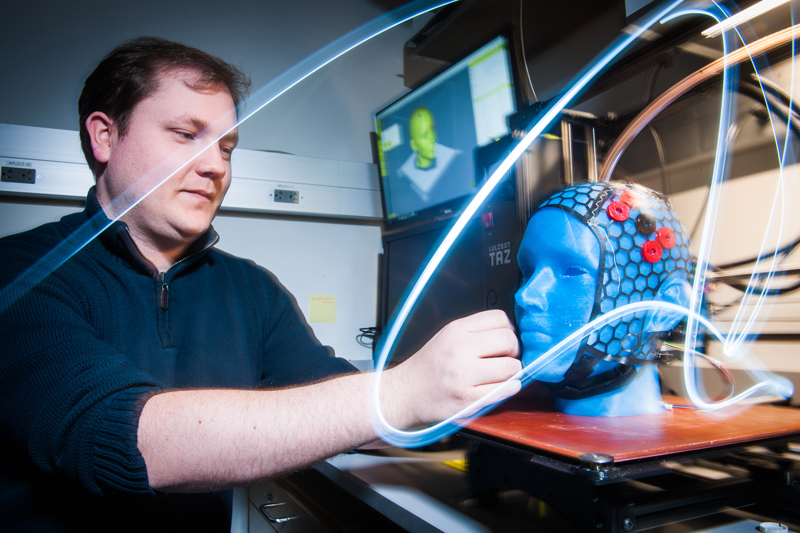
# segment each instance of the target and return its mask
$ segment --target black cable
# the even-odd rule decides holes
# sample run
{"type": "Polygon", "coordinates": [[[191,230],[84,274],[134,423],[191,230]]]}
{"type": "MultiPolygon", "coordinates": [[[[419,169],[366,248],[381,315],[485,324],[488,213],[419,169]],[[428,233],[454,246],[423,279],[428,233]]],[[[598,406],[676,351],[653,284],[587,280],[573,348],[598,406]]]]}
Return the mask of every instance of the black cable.
{"type": "MultiPolygon", "coordinates": [[[[742,94],[749,97],[754,100],[762,103],[772,111],[779,115],[784,119],[788,120],[789,124],[789,128],[795,132],[795,134],[800,135],[800,114],[792,102],[791,108],[781,95],[776,95],[774,91],[762,91],[761,85],[745,80],[741,80],[738,86],[738,91],[742,94]]],[[[764,88],[769,88],[765,83],[764,88]]]]}
{"type": "Polygon", "coordinates": [[[781,248],[763,255],[748,259],[741,260],[736,262],[720,265],[711,266],[716,271],[722,271],[740,268],[755,263],[761,259],[763,259],[779,255],[787,256],[793,252],[798,245],[800,245],[800,236],[796,240],[781,248]]]}
{"type": "Polygon", "coordinates": [[[776,83],[766,78],[755,73],[751,73],[750,77],[753,82],[760,87],[762,87],[771,94],[781,99],[786,106],[791,106],[792,111],[797,115],[800,115],[800,111],[795,105],[795,101],[789,93],[788,93],[776,83]]]}
{"type": "MultiPolygon", "coordinates": [[[[798,282],[789,286],[777,289],[770,289],[763,293],[767,296],[778,296],[792,293],[800,289],[800,282],[798,282]]],[[[725,283],[730,287],[740,291],[744,292],[748,289],[749,285],[747,284],[741,284],[725,283]]],[[[756,289],[752,292],[762,292],[760,289],[756,289]]]]}
{"type": "Polygon", "coordinates": [[[360,333],[356,336],[356,340],[358,343],[360,345],[367,348],[373,349],[375,344],[375,340],[378,335],[377,327],[367,327],[365,328],[359,328],[360,333]]]}

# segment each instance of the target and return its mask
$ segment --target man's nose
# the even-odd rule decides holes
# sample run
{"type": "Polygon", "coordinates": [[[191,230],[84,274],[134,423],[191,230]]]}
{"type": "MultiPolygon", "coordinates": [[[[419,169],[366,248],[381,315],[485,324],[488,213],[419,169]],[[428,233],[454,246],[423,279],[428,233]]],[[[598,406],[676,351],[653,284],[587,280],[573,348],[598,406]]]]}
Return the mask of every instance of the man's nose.
{"type": "Polygon", "coordinates": [[[196,172],[200,175],[213,179],[221,177],[225,174],[227,163],[223,156],[219,147],[215,144],[202,151],[196,158],[196,172]]]}

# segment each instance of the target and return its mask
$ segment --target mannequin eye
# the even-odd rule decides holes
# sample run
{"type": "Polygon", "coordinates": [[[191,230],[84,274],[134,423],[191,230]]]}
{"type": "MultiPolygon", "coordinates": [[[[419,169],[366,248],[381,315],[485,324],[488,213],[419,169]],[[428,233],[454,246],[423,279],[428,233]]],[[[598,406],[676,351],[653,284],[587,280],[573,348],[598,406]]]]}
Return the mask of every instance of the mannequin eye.
{"type": "Polygon", "coordinates": [[[523,283],[525,283],[532,277],[535,272],[535,267],[529,266],[531,267],[526,267],[522,269],[523,283]]]}
{"type": "Polygon", "coordinates": [[[563,275],[566,277],[572,277],[581,276],[588,273],[587,270],[577,266],[569,266],[564,270],[563,275]]]}

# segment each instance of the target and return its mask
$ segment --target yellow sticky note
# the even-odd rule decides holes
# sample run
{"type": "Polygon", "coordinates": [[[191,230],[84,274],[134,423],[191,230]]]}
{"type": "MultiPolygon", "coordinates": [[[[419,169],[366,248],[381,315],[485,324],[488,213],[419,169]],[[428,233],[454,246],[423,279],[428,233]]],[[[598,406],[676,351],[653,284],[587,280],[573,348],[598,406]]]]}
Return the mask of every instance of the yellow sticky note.
{"type": "Polygon", "coordinates": [[[310,295],[309,316],[309,322],[336,322],[336,295],[314,295],[310,295]]]}
{"type": "Polygon", "coordinates": [[[452,468],[464,472],[469,472],[468,464],[466,459],[456,459],[452,460],[444,461],[443,464],[452,468]]]}

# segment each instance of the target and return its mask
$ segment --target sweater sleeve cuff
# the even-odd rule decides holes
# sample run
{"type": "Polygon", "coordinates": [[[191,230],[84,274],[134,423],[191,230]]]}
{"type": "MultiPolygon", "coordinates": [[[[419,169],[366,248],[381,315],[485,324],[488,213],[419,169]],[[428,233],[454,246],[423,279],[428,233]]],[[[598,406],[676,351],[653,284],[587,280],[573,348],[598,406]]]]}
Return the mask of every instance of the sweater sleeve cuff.
{"type": "Polygon", "coordinates": [[[108,399],[102,423],[93,438],[95,442],[93,460],[97,485],[101,492],[117,492],[147,494],[154,494],[150,487],[145,462],[138,448],[138,422],[145,403],[158,389],[151,387],[133,387],[117,393],[108,399]]]}

